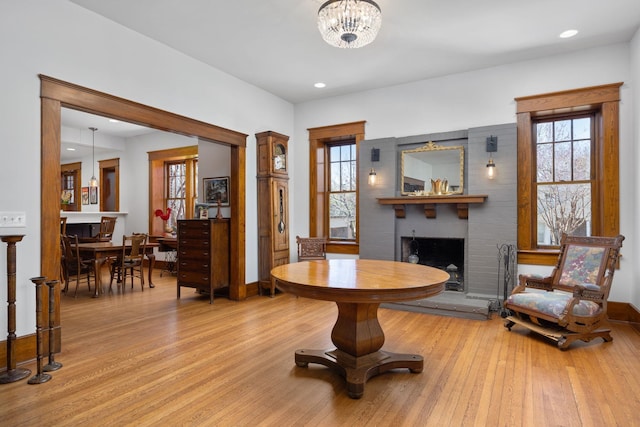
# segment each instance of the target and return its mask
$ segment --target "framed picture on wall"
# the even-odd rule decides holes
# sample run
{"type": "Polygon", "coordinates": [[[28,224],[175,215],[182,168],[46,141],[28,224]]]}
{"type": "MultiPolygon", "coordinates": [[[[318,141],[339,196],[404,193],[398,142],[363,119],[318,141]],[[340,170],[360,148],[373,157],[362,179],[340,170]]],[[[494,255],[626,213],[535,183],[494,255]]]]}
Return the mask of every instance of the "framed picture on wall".
{"type": "Polygon", "coordinates": [[[229,177],[216,177],[212,178],[203,178],[204,203],[215,205],[220,201],[220,206],[229,206],[229,177]]]}
{"type": "Polygon", "coordinates": [[[90,204],[98,204],[98,188],[96,187],[89,187],[89,196],[90,204]]]}
{"type": "Polygon", "coordinates": [[[81,195],[82,205],[88,205],[89,203],[89,187],[82,187],[81,190],[81,195]]]}

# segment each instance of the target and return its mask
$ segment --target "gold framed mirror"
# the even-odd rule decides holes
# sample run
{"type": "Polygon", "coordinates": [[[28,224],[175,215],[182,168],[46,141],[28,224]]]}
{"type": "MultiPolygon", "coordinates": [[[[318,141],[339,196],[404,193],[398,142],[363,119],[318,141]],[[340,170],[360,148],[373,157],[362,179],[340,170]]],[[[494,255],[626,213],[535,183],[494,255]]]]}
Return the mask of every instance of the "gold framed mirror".
{"type": "Polygon", "coordinates": [[[459,194],[463,194],[464,188],[464,146],[440,146],[430,141],[422,147],[401,151],[401,195],[440,196],[459,194]]]}

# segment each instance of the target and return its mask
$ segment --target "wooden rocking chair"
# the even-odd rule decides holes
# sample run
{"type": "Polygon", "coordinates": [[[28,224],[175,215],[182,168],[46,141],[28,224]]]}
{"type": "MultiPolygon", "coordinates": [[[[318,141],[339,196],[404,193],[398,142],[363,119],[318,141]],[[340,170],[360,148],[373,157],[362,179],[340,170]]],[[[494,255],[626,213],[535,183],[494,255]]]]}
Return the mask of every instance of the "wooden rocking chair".
{"type": "Polygon", "coordinates": [[[609,329],[602,327],[607,318],[607,301],[624,236],[608,237],[579,237],[563,235],[558,262],[549,277],[544,278],[532,276],[520,275],[518,284],[503,305],[510,312],[505,321],[505,327],[510,330],[516,323],[557,342],[559,349],[565,350],[576,340],[589,341],[600,336],[607,342],[613,341],[609,329]]]}

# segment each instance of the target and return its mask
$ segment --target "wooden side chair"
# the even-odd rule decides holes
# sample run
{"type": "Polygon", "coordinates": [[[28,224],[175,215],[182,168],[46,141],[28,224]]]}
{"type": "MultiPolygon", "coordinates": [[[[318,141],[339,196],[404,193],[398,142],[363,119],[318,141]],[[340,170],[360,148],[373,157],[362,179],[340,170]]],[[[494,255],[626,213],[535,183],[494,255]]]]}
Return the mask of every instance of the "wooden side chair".
{"type": "Polygon", "coordinates": [[[112,241],[113,234],[115,227],[117,217],[101,216],[100,228],[97,234],[93,236],[89,237],[80,237],[79,240],[81,242],[108,242],[112,241]]]}
{"type": "Polygon", "coordinates": [[[63,291],[68,296],[69,281],[74,277],[76,284],[75,286],[74,297],[76,297],[80,281],[86,280],[90,292],[91,290],[91,277],[93,274],[94,284],[96,283],[93,259],[85,259],[81,258],[78,246],[78,237],[74,235],[71,236],[63,235],[61,237],[62,246],[62,274],[65,285],[63,291]]]}
{"type": "Polygon", "coordinates": [[[60,231],[61,235],[65,235],[67,234],[66,231],[67,217],[60,217],[60,231]]]}
{"type": "Polygon", "coordinates": [[[558,262],[549,277],[520,275],[518,284],[507,299],[504,305],[509,314],[505,320],[505,327],[510,330],[516,323],[557,342],[559,349],[567,349],[571,343],[577,340],[588,341],[601,336],[606,342],[612,341],[610,329],[602,327],[607,318],[607,301],[624,236],[608,237],[579,237],[563,235],[558,262]]]}
{"type": "Polygon", "coordinates": [[[115,260],[111,260],[110,279],[110,285],[109,290],[111,291],[114,277],[117,276],[117,282],[122,284],[123,293],[125,288],[127,276],[131,276],[131,284],[132,290],[134,285],[134,277],[139,277],[142,291],[144,289],[144,277],[143,264],[148,236],[147,234],[134,234],[132,235],[123,235],[123,246],[121,255],[115,260]]]}
{"type": "Polygon", "coordinates": [[[298,261],[315,260],[322,260],[326,259],[326,249],[327,239],[324,237],[315,237],[303,238],[296,236],[297,247],[298,251],[298,261]]]}
{"type": "Polygon", "coordinates": [[[104,216],[101,217],[100,230],[97,236],[98,241],[111,241],[112,239],[115,226],[118,217],[112,217],[104,216]]]}

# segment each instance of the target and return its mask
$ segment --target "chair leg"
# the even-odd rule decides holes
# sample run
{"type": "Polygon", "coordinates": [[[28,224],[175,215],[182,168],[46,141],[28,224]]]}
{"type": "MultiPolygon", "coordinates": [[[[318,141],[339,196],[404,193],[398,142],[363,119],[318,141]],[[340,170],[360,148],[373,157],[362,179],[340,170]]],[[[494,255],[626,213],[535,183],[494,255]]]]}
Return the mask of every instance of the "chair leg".
{"type": "Polygon", "coordinates": [[[76,276],[76,284],[74,294],[74,298],[78,297],[77,296],[77,293],[79,285],[79,283],[81,275],[78,271],[78,274],[76,276]]]}
{"type": "Polygon", "coordinates": [[[109,292],[112,292],[112,285],[114,277],[114,272],[115,268],[114,266],[110,266],[109,271],[110,269],[110,277],[109,288],[109,292]]]}

